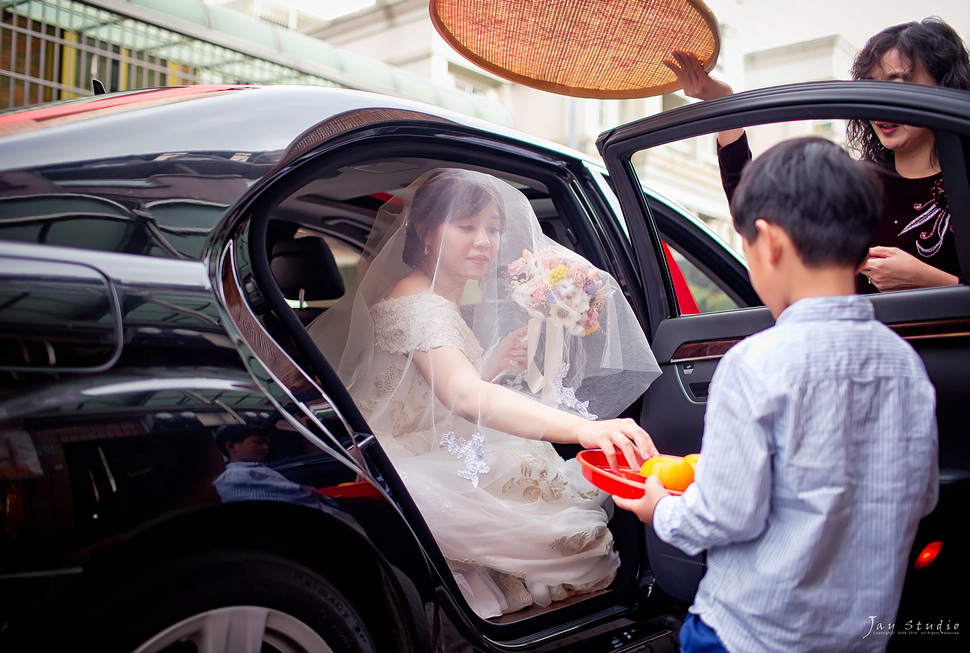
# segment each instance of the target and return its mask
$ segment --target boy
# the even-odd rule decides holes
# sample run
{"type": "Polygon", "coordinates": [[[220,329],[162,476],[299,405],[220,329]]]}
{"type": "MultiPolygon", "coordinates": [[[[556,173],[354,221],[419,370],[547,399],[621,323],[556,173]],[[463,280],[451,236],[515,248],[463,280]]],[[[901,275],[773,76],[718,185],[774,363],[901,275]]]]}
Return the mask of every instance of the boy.
{"type": "Polygon", "coordinates": [[[700,458],[694,482],[681,497],[669,497],[655,476],[648,478],[645,496],[639,500],[615,499],[616,505],[633,511],[665,541],[692,555],[707,549],[708,568],[680,634],[683,651],[814,651],[883,650],[888,638],[870,633],[871,616],[884,623],[894,621],[916,525],[937,504],[938,476],[935,393],[919,357],[908,344],[875,319],[869,298],[854,294],[856,272],[867,252],[870,236],[880,212],[880,184],[873,171],[827,140],[812,137],[789,140],[773,147],[746,167],[731,205],[735,229],[741,234],[753,286],[776,319],[776,325],[741,342],[723,357],[712,380],[700,458]]]}
{"type": "Polygon", "coordinates": [[[224,503],[243,501],[280,501],[299,504],[319,509],[325,509],[326,499],[312,489],[289,480],[279,472],[265,464],[270,444],[270,430],[262,428],[245,425],[230,425],[223,428],[216,437],[217,446],[227,460],[225,471],[212,482],[224,503]]]}

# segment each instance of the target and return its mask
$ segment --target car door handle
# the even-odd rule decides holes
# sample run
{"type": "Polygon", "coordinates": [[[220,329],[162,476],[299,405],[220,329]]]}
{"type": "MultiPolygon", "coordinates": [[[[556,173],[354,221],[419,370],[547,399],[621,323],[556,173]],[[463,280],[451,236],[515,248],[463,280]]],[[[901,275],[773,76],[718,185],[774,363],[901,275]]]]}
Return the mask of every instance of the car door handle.
{"type": "Polygon", "coordinates": [[[700,400],[704,400],[708,397],[710,382],[695,382],[688,385],[689,390],[694,399],[700,400]]]}

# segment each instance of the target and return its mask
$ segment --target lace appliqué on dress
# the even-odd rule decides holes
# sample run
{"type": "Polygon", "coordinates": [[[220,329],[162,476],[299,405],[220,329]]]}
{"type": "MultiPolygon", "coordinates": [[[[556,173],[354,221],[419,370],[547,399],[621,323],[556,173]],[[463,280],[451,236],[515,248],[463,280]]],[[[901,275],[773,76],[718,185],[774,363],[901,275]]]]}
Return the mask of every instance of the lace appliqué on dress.
{"type": "Polygon", "coordinates": [[[505,456],[518,462],[520,466],[519,474],[511,477],[504,483],[501,490],[503,494],[508,494],[514,491],[521,491],[524,502],[533,503],[543,498],[550,503],[560,499],[567,488],[567,483],[550,463],[548,459],[516,449],[508,449],[500,452],[505,456]]]}
{"type": "Polygon", "coordinates": [[[516,597],[519,604],[525,606],[531,605],[533,601],[532,597],[525,585],[523,579],[509,573],[500,573],[499,578],[508,593],[516,597]]]}
{"type": "Polygon", "coordinates": [[[453,430],[441,435],[440,442],[441,446],[447,446],[449,453],[464,461],[466,468],[457,472],[459,477],[470,481],[476,489],[479,484],[478,474],[487,474],[490,470],[483,450],[484,435],[477,432],[473,434],[470,440],[457,436],[453,430]]]}
{"type": "Polygon", "coordinates": [[[598,420],[598,415],[591,413],[588,409],[589,401],[580,401],[576,396],[574,388],[563,385],[563,381],[569,369],[569,363],[563,363],[559,368],[553,380],[554,392],[554,398],[559,405],[568,407],[575,411],[581,416],[590,420],[598,420]]]}
{"type": "MultiPolygon", "coordinates": [[[[589,401],[580,401],[576,396],[574,388],[563,385],[563,381],[569,369],[569,363],[562,363],[553,379],[554,392],[553,397],[557,404],[571,409],[583,417],[590,420],[598,420],[598,415],[588,411],[589,401]]],[[[527,371],[522,371],[505,379],[503,384],[510,389],[520,389],[527,385],[527,371]]]]}
{"type": "Polygon", "coordinates": [[[374,414],[379,408],[385,404],[388,396],[395,392],[402,379],[405,371],[396,365],[391,364],[386,371],[380,373],[375,377],[374,382],[372,398],[369,400],[361,403],[360,408],[365,417],[368,418],[374,414]]]}
{"type": "Polygon", "coordinates": [[[613,541],[611,533],[604,528],[597,528],[592,531],[579,532],[572,535],[558,538],[549,544],[550,548],[554,550],[562,557],[567,557],[594,550],[602,550],[607,551],[612,547],[613,541]]]}
{"type": "Polygon", "coordinates": [[[378,374],[375,380],[375,393],[377,397],[384,397],[396,390],[404,374],[404,370],[397,366],[392,364],[386,371],[378,374]]]}

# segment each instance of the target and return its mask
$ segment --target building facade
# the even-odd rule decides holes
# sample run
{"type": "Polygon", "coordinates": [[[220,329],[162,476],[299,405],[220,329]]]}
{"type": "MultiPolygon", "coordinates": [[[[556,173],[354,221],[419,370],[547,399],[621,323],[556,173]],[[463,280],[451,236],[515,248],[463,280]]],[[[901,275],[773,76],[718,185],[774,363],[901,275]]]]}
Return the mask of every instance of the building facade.
{"type": "Polygon", "coordinates": [[[199,0],[0,0],[0,110],[93,94],[94,79],[110,91],[193,84],[306,84],[353,88],[419,100],[508,126],[512,123],[510,113],[498,102],[473,98],[462,91],[434,86],[428,79],[362,55],[343,50],[270,21],[259,20],[224,7],[207,4],[199,0]]]}

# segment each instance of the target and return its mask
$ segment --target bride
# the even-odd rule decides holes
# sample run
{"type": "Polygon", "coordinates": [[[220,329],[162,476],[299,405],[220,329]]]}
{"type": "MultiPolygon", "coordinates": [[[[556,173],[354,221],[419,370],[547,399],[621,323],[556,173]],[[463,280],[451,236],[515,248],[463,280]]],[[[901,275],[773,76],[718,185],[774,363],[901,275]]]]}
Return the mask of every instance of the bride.
{"type": "Polygon", "coordinates": [[[619,563],[607,525],[607,496],[585,481],[575,461],[565,462],[550,443],[575,443],[587,448],[602,448],[611,462],[634,467],[657,451],[648,435],[631,419],[596,419],[619,414],[660,372],[639,326],[613,278],[544,236],[524,194],[490,175],[459,169],[438,169],[425,174],[380,209],[353,291],[309,327],[311,336],[335,367],[422,513],[470,606],[484,618],[605,588],[612,581],[619,563]]]}

